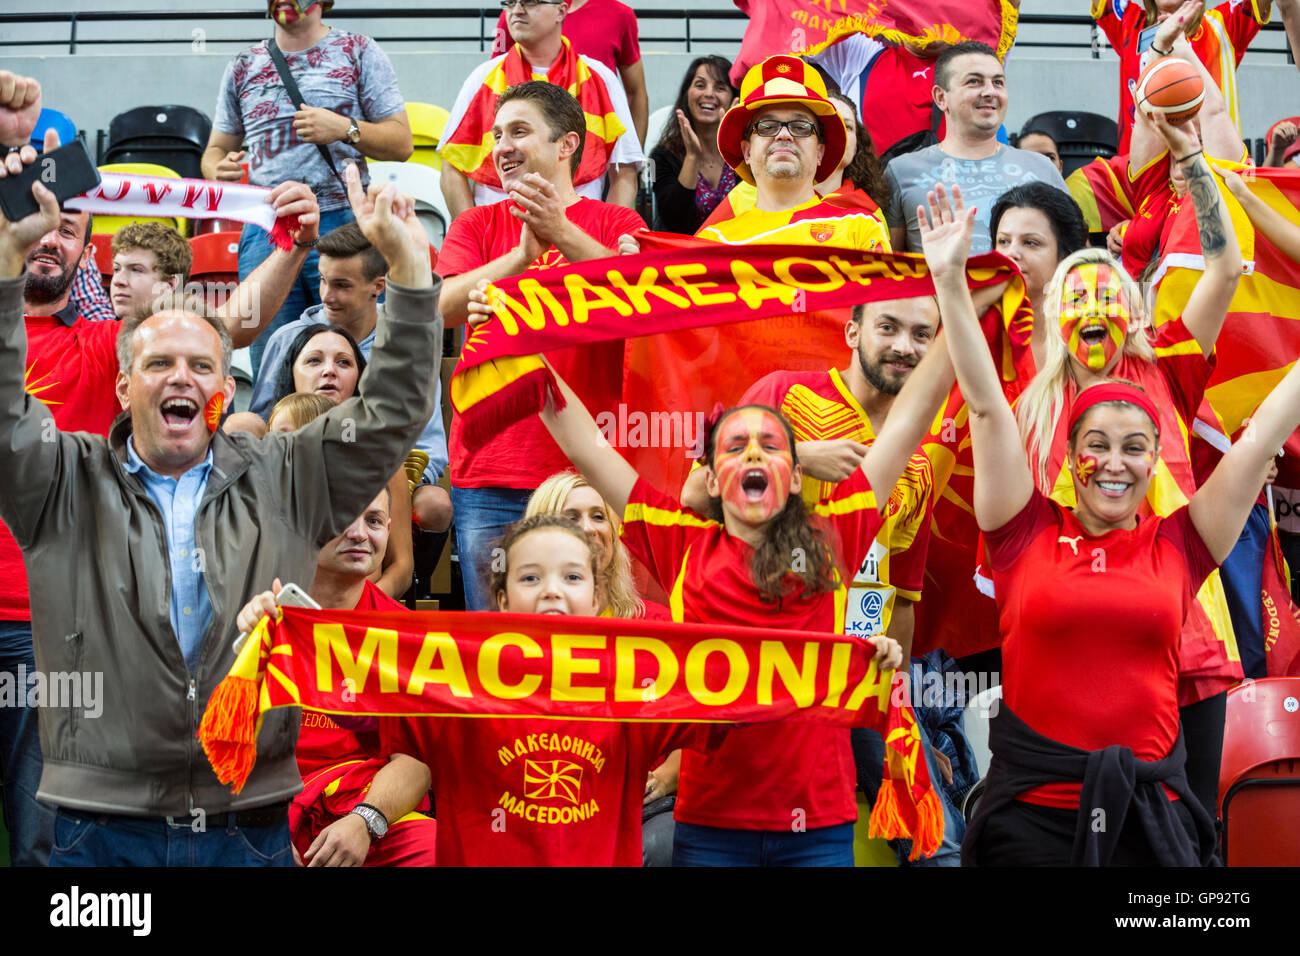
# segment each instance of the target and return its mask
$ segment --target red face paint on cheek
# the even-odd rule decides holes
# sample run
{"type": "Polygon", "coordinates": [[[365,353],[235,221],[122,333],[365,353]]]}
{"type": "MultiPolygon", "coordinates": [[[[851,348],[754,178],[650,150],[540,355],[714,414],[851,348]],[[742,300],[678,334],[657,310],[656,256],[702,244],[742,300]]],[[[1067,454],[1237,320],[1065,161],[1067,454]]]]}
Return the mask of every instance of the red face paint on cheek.
{"type": "Polygon", "coordinates": [[[206,403],[204,409],[204,420],[210,432],[215,433],[219,427],[224,406],[224,393],[216,392],[206,403]]]}
{"type": "Polygon", "coordinates": [[[1143,454],[1143,458],[1147,467],[1146,476],[1149,478],[1153,476],[1155,472],[1155,454],[1149,451],[1143,454]]]}
{"type": "Polygon", "coordinates": [[[1097,457],[1090,455],[1079,455],[1076,460],[1075,472],[1081,484],[1086,487],[1097,470],[1098,464],[1097,457]]]}

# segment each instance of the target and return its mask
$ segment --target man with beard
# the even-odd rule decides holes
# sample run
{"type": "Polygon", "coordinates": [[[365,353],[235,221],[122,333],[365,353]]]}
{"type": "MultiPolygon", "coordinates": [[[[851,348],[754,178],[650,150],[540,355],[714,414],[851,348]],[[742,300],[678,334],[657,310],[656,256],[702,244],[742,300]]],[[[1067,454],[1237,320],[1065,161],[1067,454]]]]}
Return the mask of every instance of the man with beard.
{"type": "MultiPolygon", "coordinates": [[[[91,214],[63,209],[55,226],[27,247],[23,291],[24,326],[27,341],[26,392],[49,408],[48,433],[82,431],[105,436],[120,408],[116,393],[118,366],[116,343],[120,321],[90,321],[80,314],[73,296],[73,279],[80,265],[88,260],[87,245],[91,232],[91,214]]],[[[0,778],[3,782],[5,822],[10,835],[11,860],[17,865],[44,865],[49,855],[54,825],[54,809],[35,800],[43,766],[35,711],[26,707],[28,683],[35,675],[27,573],[21,553],[7,526],[0,521],[0,676],[18,688],[17,706],[0,706],[0,778]]],[[[222,320],[236,346],[248,344],[260,329],[259,318],[269,319],[280,305],[305,256],[305,249],[297,246],[286,252],[276,250],[221,311],[222,320]]],[[[40,86],[35,80],[0,70],[0,145],[26,144],[40,110],[40,86]]],[[[301,227],[295,238],[303,243],[315,242],[317,208],[309,190],[301,184],[285,183],[271,194],[279,216],[300,214],[301,227]]],[[[47,134],[45,152],[58,147],[57,135],[47,134]]],[[[24,148],[22,160],[29,163],[35,152],[24,148]]],[[[149,297],[142,307],[146,316],[153,301],[149,297]]],[[[122,318],[141,310],[119,311],[122,318]]]]}

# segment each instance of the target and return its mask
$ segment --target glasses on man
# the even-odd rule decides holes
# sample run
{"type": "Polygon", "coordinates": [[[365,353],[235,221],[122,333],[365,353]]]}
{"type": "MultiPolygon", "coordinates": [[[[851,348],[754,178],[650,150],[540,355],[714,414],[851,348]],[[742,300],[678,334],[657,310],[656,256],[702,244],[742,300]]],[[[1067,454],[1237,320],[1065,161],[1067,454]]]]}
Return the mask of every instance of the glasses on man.
{"type": "Polygon", "coordinates": [[[749,129],[749,134],[756,133],[765,138],[772,138],[778,135],[783,128],[788,130],[793,138],[806,138],[815,134],[818,129],[817,124],[807,119],[797,119],[786,121],[780,121],[772,119],[763,119],[752,124],[749,129]]]}
{"type": "Polygon", "coordinates": [[[538,5],[561,5],[565,0],[501,0],[500,4],[501,10],[508,11],[517,5],[528,11],[535,9],[538,5]]]}

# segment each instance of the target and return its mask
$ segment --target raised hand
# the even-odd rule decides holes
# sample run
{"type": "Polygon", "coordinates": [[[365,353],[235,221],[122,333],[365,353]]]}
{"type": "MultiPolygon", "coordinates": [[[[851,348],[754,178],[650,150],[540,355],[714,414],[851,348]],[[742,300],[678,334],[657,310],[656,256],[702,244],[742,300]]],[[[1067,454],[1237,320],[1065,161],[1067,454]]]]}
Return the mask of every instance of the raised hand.
{"type": "Polygon", "coordinates": [[[959,186],[953,186],[951,204],[943,185],[937,184],[934,191],[927,193],[929,215],[923,205],[916,208],[923,250],[932,277],[937,280],[964,270],[969,253],[977,207],[965,208],[959,186]]]}
{"type": "Polygon", "coordinates": [[[1163,112],[1157,111],[1150,114],[1150,120],[1168,147],[1171,155],[1176,160],[1182,160],[1202,148],[1193,124],[1185,120],[1177,124],[1171,123],[1163,112]]]}
{"type": "Polygon", "coordinates": [[[1186,0],[1179,8],[1160,23],[1153,38],[1152,45],[1159,56],[1172,51],[1175,43],[1185,35],[1187,29],[1204,7],[1202,0],[1186,0]]]}
{"type": "Polygon", "coordinates": [[[294,215],[298,216],[298,228],[291,232],[292,238],[298,243],[309,244],[316,240],[319,234],[320,211],[317,199],[311,189],[304,184],[290,180],[280,184],[271,191],[268,200],[274,206],[278,219],[294,215]]]}
{"type": "Polygon", "coordinates": [[[676,110],[676,118],[681,132],[683,144],[686,156],[694,158],[698,161],[703,155],[703,147],[688,118],[682,110],[676,110]]]}
{"type": "MultiPolygon", "coordinates": [[[[12,224],[0,214],[0,278],[13,278],[22,274],[28,250],[32,244],[57,227],[59,222],[59,207],[53,193],[38,180],[32,184],[32,193],[39,206],[38,211],[12,224]]],[[[18,153],[9,154],[0,165],[0,178],[21,174],[23,167],[36,163],[37,153],[29,144],[18,153]]],[[[58,147],[58,136],[54,130],[47,130],[45,137],[45,150],[50,151],[58,147]]],[[[0,101],[0,114],[7,108],[0,101]]]]}
{"type": "Polygon", "coordinates": [[[535,173],[527,173],[510,190],[509,197],[513,204],[510,210],[513,215],[524,223],[544,246],[555,244],[557,239],[569,224],[565,205],[554,185],[535,173]]]}
{"type": "Polygon", "coordinates": [[[363,234],[380,252],[388,263],[390,279],[401,286],[422,287],[432,284],[428,236],[415,213],[414,200],[409,196],[401,193],[391,184],[371,184],[368,191],[362,191],[359,172],[355,164],[348,163],[345,172],[348,197],[357,223],[363,234]]]}
{"type": "Polygon", "coordinates": [[[41,109],[41,88],[37,80],[0,69],[0,146],[22,146],[27,145],[38,120],[41,109]]]}
{"type": "Polygon", "coordinates": [[[275,596],[282,588],[281,581],[277,578],[273,581],[271,590],[265,591],[256,595],[237,613],[236,626],[241,634],[251,634],[261,619],[268,615],[274,617],[278,612],[275,596]]]}

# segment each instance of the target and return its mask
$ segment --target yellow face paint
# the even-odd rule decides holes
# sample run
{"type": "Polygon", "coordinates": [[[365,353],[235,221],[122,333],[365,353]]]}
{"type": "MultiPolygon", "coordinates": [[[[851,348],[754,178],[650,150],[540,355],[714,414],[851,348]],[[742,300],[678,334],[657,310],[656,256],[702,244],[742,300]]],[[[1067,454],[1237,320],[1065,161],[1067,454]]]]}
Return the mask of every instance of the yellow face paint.
{"type": "Polygon", "coordinates": [[[1130,317],[1118,275],[1105,263],[1087,263],[1072,269],[1065,278],[1060,313],[1061,332],[1071,353],[1091,370],[1100,372],[1108,368],[1123,347],[1128,330],[1130,317]]]}

